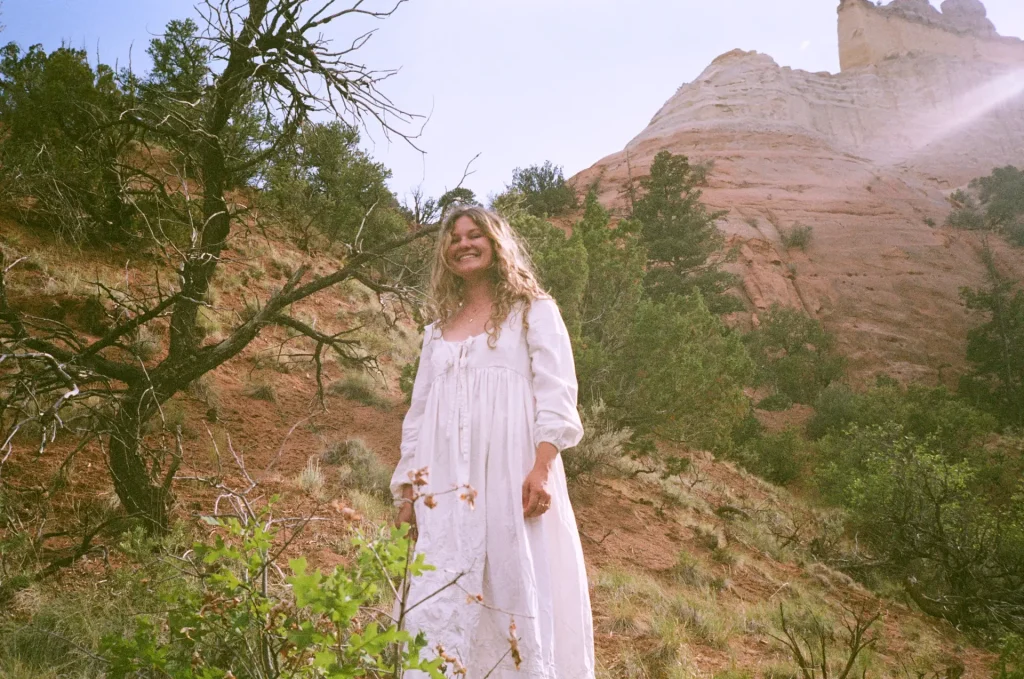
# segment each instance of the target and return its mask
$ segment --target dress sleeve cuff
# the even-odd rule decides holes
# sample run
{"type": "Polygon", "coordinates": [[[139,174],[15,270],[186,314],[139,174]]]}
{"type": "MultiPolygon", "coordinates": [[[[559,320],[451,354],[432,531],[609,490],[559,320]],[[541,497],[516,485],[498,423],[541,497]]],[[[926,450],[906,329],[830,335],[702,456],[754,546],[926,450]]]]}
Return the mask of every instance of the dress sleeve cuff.
{"type": "Polygon", "coordinates": [[[390,483],[390,489],[393,499],[398,500],[401,496],[401,488],[406,485],[411,485],[412,481],[409,474],[414,471],[413,465],[411,463],[411,458],[408,463],[403,459],[396,468],[392,476],[390,483]]]}
{"type": "Polygon", "coordinates": [[[583,433],[581,428],[568,425],[561,426],[554,426],[538,427],[535,432],[535,440],[538,445],[543,442],[547,442],[554,446],[559,453],[565,450],[576,446],[582,438],[583,433]]]}

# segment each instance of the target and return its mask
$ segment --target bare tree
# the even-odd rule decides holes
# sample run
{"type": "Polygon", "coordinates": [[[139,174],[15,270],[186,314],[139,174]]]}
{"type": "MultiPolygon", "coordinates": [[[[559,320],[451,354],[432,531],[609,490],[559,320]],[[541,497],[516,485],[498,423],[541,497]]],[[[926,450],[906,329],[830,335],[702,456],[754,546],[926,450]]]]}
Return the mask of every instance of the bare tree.
{"type": "Polygon", "coordinates": [[[118,180],[123,210],[111,212],[139,222],[177,273],[175,282],[160,281],[131,295],[107,293],[116,320],[100,339],[91,339],[70,325],[26,314],[10,302],[6,282],[19,261],[0,260],[0,478],[14,450],[15,435],[28,426],[39,426],[41,453],[68,424],[65,415],[76,402],[100,423],[87,429],[104,446],[115,490],[127,512],[146,518],[152,530],[166,530],[172,499],[172,484],[181,458],[172,451],[147,455],[143,438],[144,425],[161,411],[161,405],[198,378],[235,357],[268,326],[284,326],[313,342],[319,382],[322,352],[332,351],[351,365],[365,360],[350,338],[321,331],[288,314],[292,305],[351,278],[383,295],[403,293],[383,276],[381,263],[403,246],[433,233],[434,228],[425,228],[364,250],[358,237],[336,271],[312,276],[308,264],[300,267],[277,292],[243,314],[222,340],[204,344],[198,311],[205,305],[232,233],[253,223],[250,209],[229,197],[288,145],[313,113],[330,113],[356,124],[376,123],[389,135],[412,139],[403,129],[414,118],[397,108],[378,88],[394,71],[374,71],[351,60],[373,33],[364,33],[339,50],[321,36],[325,27],[356,17],[387,18],[406,0],[398,0],[385,11],[367,10],[365,0],[343,7],[334,0],[207,0],[198,8],[205,23],[202,35],[214,67],[193,90],[166,90],[140,85],[131,105],[115,119],[97,121],[97,129],[127,130],[145,160],[118,154],[109,171],[118,180]],[[143,327],[163,334],[168,352],[158,363],[147,362],[130,342],[143,327]],[[185,248],[166,235],[172,227],[190,234],[185,248]],[[239,132],[239,120],[254,121],[255,132],[239,132]]]}

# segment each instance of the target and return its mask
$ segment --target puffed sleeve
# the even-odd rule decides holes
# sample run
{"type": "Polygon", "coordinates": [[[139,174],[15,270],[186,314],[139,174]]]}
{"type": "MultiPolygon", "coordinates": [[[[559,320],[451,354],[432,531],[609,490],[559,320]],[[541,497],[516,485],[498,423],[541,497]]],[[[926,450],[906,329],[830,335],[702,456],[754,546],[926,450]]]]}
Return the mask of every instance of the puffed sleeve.
{"type": "Polygon", "coordinates": [[[410,406],[403,421],[400,460],[392,477],[390,488],[396,500],[400,495],[401,486],[409,483],[409,472],[417,468],[415,463],[418,438],[433,372],[430,355],[432,343],[433,325],[428,325],[424,332],[419,363],[414,382],[410,406]]]}
{"type": "Polygon", "coordinates": [[[534,427],[534,439],[536,443],[549,442],[559,451],[576,446],[582,437],[583,430],[577,407],[578,386],[569,335],[556,303],[552,298],[533,300],[527,316],[528,326],[526,337],[532,372],[534,393],[536,405],[534,427]]]}

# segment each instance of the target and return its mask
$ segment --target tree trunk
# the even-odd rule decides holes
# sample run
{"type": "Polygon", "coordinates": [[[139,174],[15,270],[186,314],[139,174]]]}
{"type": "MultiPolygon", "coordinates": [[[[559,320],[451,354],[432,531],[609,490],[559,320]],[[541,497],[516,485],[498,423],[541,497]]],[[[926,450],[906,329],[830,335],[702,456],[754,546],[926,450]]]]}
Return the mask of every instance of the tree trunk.
{"type": "Polygon", "coordinates": [[[173,497],[169,484],[161,484],[158,479],[152,478],[152,471],[140,452],[143,425],[151,418],[155,411],[155,403],[149,390],[140,395],[129,394],[119,406],[114,422],[114,428],[109,438],[109,466],[116,493],[127,512],[144,518],[149,533],[164,534],[168,531],[170,510],[173,497]]]}

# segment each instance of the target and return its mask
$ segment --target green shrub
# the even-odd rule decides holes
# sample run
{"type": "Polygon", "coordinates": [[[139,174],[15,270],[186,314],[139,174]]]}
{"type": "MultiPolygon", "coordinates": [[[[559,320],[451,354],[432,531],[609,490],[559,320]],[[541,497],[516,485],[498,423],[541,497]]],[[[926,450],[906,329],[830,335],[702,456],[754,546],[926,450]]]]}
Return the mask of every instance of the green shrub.
{"type": "Polygon", "coordinates": [[[731,438],[734,444],[741,447],[748,442],[761,435],[764,430],[764,428],[754,413],[752,409],[748,408],[746,415],[735,425],[731,434],[731,438]]]}
{"type": "Polygon", "coordinates": [[[813,233],[813,227],[806,225],[797,224],[787,231],[780,231],[780,237],[785,248],[790,249],[795,248],[806,251],[810,244],[813,233]]]}
{"type": "MultiPolygon", "coordinates": [[[[541,279],[558,302],[573,340],[581,407],[605,403],[607,416],[620,429],[630,429],[635,434],[631,447],[652,449],[650,436],[666,436],[699,447],[730,448],[733,428],[749,415],[749,402],[742,390],[753,368],[740,339],[720,321],[692,282],[673,289],[685,289],[688,295],[678,296],[662,290],[654,301],[645,288],[645,266],[649,263],[643,223],[611,225],[611,214],[601,206],[592,190],[586,197],[584,217],[573,226],[571,237],[544,221],[520,212],[512,224],[529,244],[541,279]]],[[[687,266],[702,267],[711,251],[702,240],[715,229],[712,216],[694,204],[697,197],[693,192],[662,204],[651,197],[646,214],[652,221],[651,233],[660,237],[666,257],[679,255],[680,274],[689,275],[687,266]],[[699,222],[688,236],[699,239],[683,252],[671,251],[669,240],[679,234],[671,228],[672,215],[699,214],[699,222]]],[[[657,187],[677,187],[681,164],[678,160],[668,168],[655,168],[653,181],[644,185],[650,193],[657,187]]]]}
{"type": "Polygon", "coordinates": [[[653,434],[684,442],[693,447],[716,450],[730,448],[732,431],[749,413],[749,402],[743,391],[743,386],[751,375],[753,367],[739,337],[729,331],[717,316],[710,312],[699,295],[688,298],[669,298],[664,304],[645,300],[639,305],[632,333],[616,359],[616,376],[619,385],[614,402],[621,422],[641,435],[653,434]]]}
{"type": "Polygon", "coordinates": [[[88,241],[123,240],[135,235],[134,210],[124,198],[119,172],[132,135],[122,126],[110,125],[131,103],[120,76],[110,67],[101,63],[95,70],[90,66],[86,51],[62,47],[48,54],[37,44],[23,53],[15,42],[0,49],[0,79],[4,84],[0,100],[0,123],[5,131],[0,151],[0,175],[4,202],[21,216],[23,222],[40,225],[65,240],[79,245],[88,241]]]}
{"type": "Polygon", "coordinates": [[[777,485],[786,485],[796,480],[802,473],[805,462],[804,441],[796,430],[788,429],[781,432],[757,437],[748,442],[739,454],[740,460],[744,467],[753,473],[777,485]]]}
{"type": "MultiPolygon", "coordinates": [[[[120,635],[131,629],[137,616],[159,609],[162,603],[153,585],[158,581],[167,596],[175,596],[184,586],[173,563],[175,556],[185,550],[182,545],[188,534],[180,523],[168,536],[159,541],[147,537],[140,528],[111,541],[110,548],[114,561],[125,565],[104,571],[103,576],[85,586],[70,588],[67,581],[36,582],[28,575],[10,598],[3,598],[3,590],[12,583],[8,570],[0,584],[0,676],[34,678],[62,677],[81,679],[104,676],[107,664],[96,654],[104,637],[120,635]]],[[[4,542],[0,540],[0,570],[6,571],[12,565],[4,542]]]]}
{"type": "Polygon", "coordinates": [[[835,384],[823,390],[814,404],[815,412],[806,427],[810,438],[818,439],[830,433],[841,433],[852,425],[864,427],[898,425],[905,432],[920,439],[929,438],[942,450],[951,454],[962,453],[996,428],[995,419],[974,407],[945,388],[910,385],[905,388],[892,381],[881,380],[879,385],[862,393],[853,392],[847,385],[835,384]]]}
{"type": "Polygon", "coordinates": [[[588,253],[580,232],[568,238],[562,230],[539,218],[523,213],[514,220],[513,225],[528,245],[542,285],[558,301],[562,315],[571,336],[578,337],[581,331],[581,306],[589,280],[588,253]]]}
{"type": "Polygon", "coordinates": [[[208,522],[222,532],[210,543],[197,544],[181,561],[179,578],[188,584],[169,595],[164,591],[162,612],[139,615],[131,633],[107,636],[100,649],[108,664],[105,676],[115,679],[158,676],[182,679],[201,677],[308,677],[334,676],[378,678],[391,677],[399,668],[424,670],[433,679],[443,679],[440,657],[429,662],[420,657],[428,642],[403,631],[382,611],[386,592],[395,591],[405,579],[425,571],[422,555],[410,560],[412,552],[403,528],[372,539],[354,538],[354,561],[328,572],[310,571],[303,557],[289,561],[290,574],[277,583],[275,531],[265,512],[249,520],[208,518],[208,522]]]}
{"type": "Polygon", "coordinates": [[[406,403],[410,403],[416,374],[419,368],[420,358],[418,355],[415,360],[406,364],[402,367],[399,379],[399,387],[403,394],[406,403]]]}
{"type": "Polygon", "coordinates": [[[582,417],[584,429],[584,437],[577,446],[561,453],[566,476],[570,485],[581,483],[596,476],[606,475],[615,471],[616,465],[625,453],[625,447],[633,435],[629,429],[619,429],[608,417],[604,403],[600,401],[583,410],[582,417]]]}
{"type": "Polygon", "coordinates": [[[977,230],[985,229],[1000,232],[1014,245],[1024,246],[1024,171],[1012,166],[995,169],[989,176],[973,179],[969,186],[970,191],[958,190],[949,196],[954,208],[947,219],[947,225],[960,229],[977,230]]]}
{"type": "Polygon", "coordinates": [[[824,329],[820,322],[795,309],[774,305],[761,320],[760,326],[746,335],[744,341],[757,367],[756,384],[771,386],[775,393],[783,395],[795,403],[812,403],[823,389],[843,375],[845,360],[835,352],[835,337],[824,329]]]}
{"type": "Polygon", "coordinates": [[[807,435],[813,439],[819,439],[831,431],[841,432],[858,418],[861,406],[858,395],[847,385],[842,383],[832,383],[822,390],[813,404],[814,413],[807,423],[807,435]]]}
{"type": "Polygon", "coordinates": [[[332,242],[354,243],[358,233],[361,247],[371,248],[407,231],[406,218],[398,211],[396,201],[385,183],[392,173],[381,164],[374,161],[360,147],[360,135],[356,128],[340,121],[305,125],[294,144],[269,169],[264,197],[268,207],[289,225],[303,249],[310,249],[314,232],[332,242]]]}
{"type": "Polygon", "coordinates": [[[954,209],[948,216],[946,221],[946,225],[956,229],[967,230],[983,230],[986,226],[985,217],[982,211],[974,204],[972,198],[972,202],[967,204],[962,207],[954,209]]]}
{"type": "Polygon", "coordinates": [[[1003,230],[1003,233],[1007,240],[1013,245],[1017,247],[1024,247],[1024,219],[1018,219],[1018,220],[1006,225],[1003,230]]]}
{"type": "Polygon", "coordinates": [[[999,461],[960,451],[945,451],[930,437],[909,436],[899,425],[865,428],[854,425],[844,434],[830,434],[822,440],[817,480],[823,496],[849,509],[851,529],[875,555],[882,571],[907,583],[908,590],[924,611],[968,627],[993,627],[1019,631],[1024,629],[1024,497],[1018,484],[1016,495],[1007,498],[991,491],[991,470],[985,469],[999,461]]]}
{"type": "Polygon", "coordinates": [[[975,179],[971,183],[971,188],[977,191],[981,202],[985,207],[986,217],[996,227],[1003,227],[1015,221],[1024,214],[1024,172],[1012,165],[994,169],[990,176],[975,179]]]}

